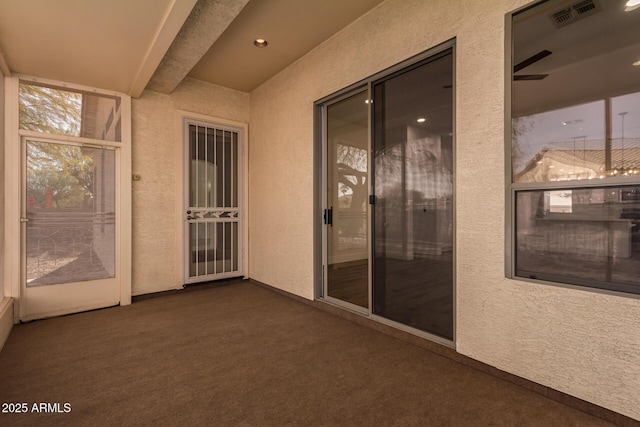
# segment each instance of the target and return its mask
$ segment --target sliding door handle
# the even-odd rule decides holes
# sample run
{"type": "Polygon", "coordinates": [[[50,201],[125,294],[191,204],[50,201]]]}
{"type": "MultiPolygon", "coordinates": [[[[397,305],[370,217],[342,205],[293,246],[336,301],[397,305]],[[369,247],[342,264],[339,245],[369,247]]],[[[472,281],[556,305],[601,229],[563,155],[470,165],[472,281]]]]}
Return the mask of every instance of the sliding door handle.
{"type": "Polygon", "coordinates": [[[325,225],[332,225],[332,212],[333,208],[331,207],[332,208],[326,209],[324,210],[324,214],[323,216],[325,225]]]}

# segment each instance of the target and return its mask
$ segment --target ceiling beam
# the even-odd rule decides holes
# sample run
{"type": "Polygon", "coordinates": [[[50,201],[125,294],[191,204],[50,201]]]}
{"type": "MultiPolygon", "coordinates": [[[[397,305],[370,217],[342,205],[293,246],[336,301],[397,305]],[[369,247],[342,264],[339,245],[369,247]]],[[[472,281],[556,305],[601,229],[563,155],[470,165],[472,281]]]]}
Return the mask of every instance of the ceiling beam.
{"type": "Polygon", "coordinates": [[[168,9],[144,57],[132,84],[129,93],[132,97],[139,97],[142,93],[166,53],[196,4],[196,0],[174,0],[172,5],[168,9]]]}
{"type": "Polygon", "coordinates": [[[198,0],[191,13],[147,85],[147,89],[167,94],[172,92],[207,52],[214,43],[250,0],[198,0]]]}

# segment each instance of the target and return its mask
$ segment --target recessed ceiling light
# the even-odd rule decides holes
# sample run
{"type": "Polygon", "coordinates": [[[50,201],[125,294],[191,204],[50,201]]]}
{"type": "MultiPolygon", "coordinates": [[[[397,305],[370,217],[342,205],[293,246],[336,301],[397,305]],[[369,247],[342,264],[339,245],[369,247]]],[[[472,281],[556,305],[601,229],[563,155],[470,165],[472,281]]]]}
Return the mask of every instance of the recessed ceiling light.
{"type": "Polygon", "coordinates": [[[266,47],[268,43],[265,39],[260,38],[256,38],[253,43],[257,47],[262,48],[266,47]]]}
{"type": "Polygon", "coordinates": [[[417,121],[418,123],[422,123],[426,121],[426,119],[424,118],[418,118],[417,121]]]}
{"type": "Polygon", "coordinates": [[[631,65],[636,66],[640,66],[640,60],[636,61],[631,65]]]}

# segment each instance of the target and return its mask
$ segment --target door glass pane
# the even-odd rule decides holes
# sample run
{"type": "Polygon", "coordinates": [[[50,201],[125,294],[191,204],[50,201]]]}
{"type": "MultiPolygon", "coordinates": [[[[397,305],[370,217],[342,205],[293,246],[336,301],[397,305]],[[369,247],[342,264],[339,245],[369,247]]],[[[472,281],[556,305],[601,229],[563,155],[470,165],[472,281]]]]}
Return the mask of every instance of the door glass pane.
{"type": "Polygon", "coordinates": [[[189,171],[189,206],[192,207],[197,206],[197,191],[198,187],[197,183],[197,170],[198,166],[197,162],[198,158],[196,125],[189,125],[189,160],[190,164],[189,171]]]}
{"type": "Polygon", "coordinates": [[[115,152],[111,150],[32,141],[27,141],[26,184],[26,216],[28,220],[26,228],[26,274],[28,287],[102,279],[115,277],[115,152]]]}
{"type": "Polygon", "coordinates": [[[239,245],[238,236],[238,223],[233,221],[232,225],[233,229],[232,228],[233,238],[232,244],[233,248],[233,264],[232,268],[234,272],[238,270],[238,243],[239,245]]]}
{"type": "Polygon", "coordinates": [[[238,169],[237,165],[240,160],[238,157],[238,133],[233,132],[233,146],[232,159],[231,166],[233,171],[231,179],[232,179],[232,184],[231,188],[232,196],[232,200],[231,207],[238,207],[238,169]]]}
{"type": "Polygon", "coordinates": [[[422,65],[416,66],[374,85],[374,133],[373,140],[374,162],[374,189],[376,196],[374,212],[374,268],[373,289],[374,313],[409,326],[453,340],[453,106],[452,90],[453,70],[452,55],[449,51],[422,65]]]}
{"type": "Polygon", "coordinates": [[[332,224],[327,227],[328,257],[327,294],[332,297],[364,307],[368,307],[368,214],[368,157],[367,153],[368,141],[367,93],[363,92],[327,107],[327,144],[328,160],[327,183],[327,204],[332,212],[332,224]]]}
{"type": "Polygon", "coordinates": [[[211,207],[215,206],[215,200],[214,196],[215,186],[213,185],[215,181],[215,172],[216,168],[215,161],[215,151],[214,130],[210,128],[206,128],[206,144],[205,161],[207,169],[206,180],[206,200],[205,207],[211,207]]]}
{"type": "Polygon", "coordinates": [[[224,131],[220,129],[216,129],[216,163],[217,167],[215,184],[216,188],[216,207],[224,207],[224,175],[223,177],[224,169],[223,167],[224,163],[224,131]]]}
{"type": "Polygon", "coordinates": [[[190,181],[189,200],[189,207],[196,207],[207,208],[215,206],[217,188],[215,184],[217,176],[216,158],[214,134],[214,130],[207,127],[190,125],[189,130],[190,169],[189,170],[190,181]]]}
{"type": "Polygon", "coordinates": [[[224,150],[224,161],[223,165],[224,169],[224,205],[222,206],[228,207],[232,206],[231,195],[232,197],[232,182],[231,178],[232,174],[232,147],[231,140],[232,136],[231,132],[225,131],[224,150]]]}

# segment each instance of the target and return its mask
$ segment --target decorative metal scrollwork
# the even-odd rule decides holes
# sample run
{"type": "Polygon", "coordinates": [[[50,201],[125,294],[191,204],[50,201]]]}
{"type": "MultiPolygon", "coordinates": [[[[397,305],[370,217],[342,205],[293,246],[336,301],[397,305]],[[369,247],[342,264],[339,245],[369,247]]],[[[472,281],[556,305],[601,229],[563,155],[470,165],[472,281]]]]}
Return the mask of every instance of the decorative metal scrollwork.
{"type": "Polygon", "coordinates": [[[191,209],[188,213],[187,220],[195,220],[218,219],[235,219],[239,218],[239,210],[195,210],[191,209]]]}

